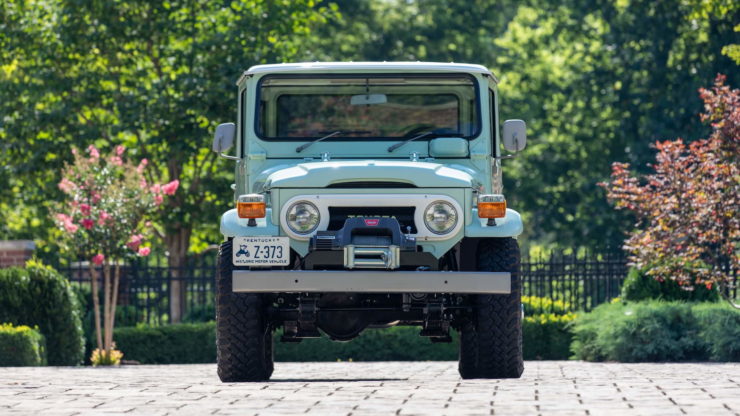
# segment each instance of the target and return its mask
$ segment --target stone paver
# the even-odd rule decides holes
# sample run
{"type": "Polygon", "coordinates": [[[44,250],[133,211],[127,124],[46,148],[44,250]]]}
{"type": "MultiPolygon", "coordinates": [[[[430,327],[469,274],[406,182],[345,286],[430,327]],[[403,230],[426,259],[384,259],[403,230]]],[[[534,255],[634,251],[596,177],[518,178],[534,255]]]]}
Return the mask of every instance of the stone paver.
{"type": "Polygon", "coordinates": [[[301,363],[277,363],[272,381],[264,383],[223,384],[218,381],[214,365],[128,366],[117,368],[0,368],[0,415],[133,415],[292,415],[296,414],[325,415],[664,415],[740,416],[740,365],[695,363],[679,364],[629,364],[544,361],[527,362],[524,377],[516,380],[460,380],[455,362],[301,363]]]}

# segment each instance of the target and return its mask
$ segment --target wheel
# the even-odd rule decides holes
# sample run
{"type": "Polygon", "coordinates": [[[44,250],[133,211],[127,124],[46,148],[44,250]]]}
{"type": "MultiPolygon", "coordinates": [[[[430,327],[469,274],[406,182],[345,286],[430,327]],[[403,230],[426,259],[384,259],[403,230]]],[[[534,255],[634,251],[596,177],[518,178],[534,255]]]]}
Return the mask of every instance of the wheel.
{"type": "Polygon", "coordinates": [[[482,240],[478,245],[477,258],[477,271],[498,271],[511,273],[511,293],[507,295],[475,295],[475,309],[472,317],[460,326],[459,371],[462,378],[519,378],[523,371],[521,307],[521,286],[519,274],[520,254],[517,242],[512,238],[482,240]]]}
{"type": "Polygon", "coordinates": [[[267,320],[261,295],[244,293],[233,293],[232,288],[232,241],[222,243],[219,251],[216,281],[216,315],[217,373],[222,382],[267,381],[273,372],[273,347],[272,332],[267,320]]]}

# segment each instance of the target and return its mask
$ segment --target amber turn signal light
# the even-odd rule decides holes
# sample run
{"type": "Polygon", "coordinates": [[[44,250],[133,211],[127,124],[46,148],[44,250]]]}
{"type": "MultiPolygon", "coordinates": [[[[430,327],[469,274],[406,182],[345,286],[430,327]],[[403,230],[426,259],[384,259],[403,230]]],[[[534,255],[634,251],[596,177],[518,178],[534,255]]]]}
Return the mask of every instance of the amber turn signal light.
{"type": "Polygon", "coordinates": [[[502,218],[506,216],[506,207],[507,209],[506,201],[503,195],[480,195],[478,198],[478,216],[481,218],[502,218]]]}
{"type": "Polygon", "coordinates": [[[264,196],[259,194],[249,194],[245,195],[240,195],[237,201],[237,212],[239,217],[248,219],[263,218],[266,216],[266,206],[264,200],[264,196]]]}

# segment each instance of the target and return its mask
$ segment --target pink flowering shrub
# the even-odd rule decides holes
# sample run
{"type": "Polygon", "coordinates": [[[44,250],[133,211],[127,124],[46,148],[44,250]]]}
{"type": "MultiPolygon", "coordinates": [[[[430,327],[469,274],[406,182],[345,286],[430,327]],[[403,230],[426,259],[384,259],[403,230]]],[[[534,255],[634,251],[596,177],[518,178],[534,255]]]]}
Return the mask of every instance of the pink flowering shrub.
{"type": "Polygon", "coordinates": [[[98,149],[90,145],[84,155],[78,151],[74,151],[74,162],[65,169],[59,188],[66,196],[65,201],[59,205],[55,218],[69,241],[69,246],[80,255],[92,260],[93,256],[99,259],[120,259],[130,256],[142,255],[150,250],[139,250],[145,242],[142,228],[144,218],[163,202],[164,197],[175,194],[179,186],[179,180],[174,180],[164,185],[156,184],[148,184],[143,171],[148,162],[144,158],[138,165],[124,160],[125,146],[117,146],[112,154],[103,157],[98,149]]]}
{"type": "Polygon", "coordinates": [[[74,161],[64,169],[62,181],[57,185],[66,197],[57,207],[54,217],[63,234],[68,250],[90,261],[90,267],[98,349],[93,355],[99,358],[98,363],[116,362],[111,358],[120,356],[115,351],[112,337],[120,271],[120,261],[128,257],[147,257],[151,252],[145,237],[152,224],[145,219],[162,204],[165,196],[175,195],[179,186],[179,180],[174,180],[166,184],[148,184],[144,175],[145,159],[136,164],[124,159],[125,147],[118,145],[110,155],[103,155],[91,144],[84,153],[73,148],[74,161]],[[100,266],[103,272],[104,288],[103,323],[101,327],[96,265],[100,266]]]}

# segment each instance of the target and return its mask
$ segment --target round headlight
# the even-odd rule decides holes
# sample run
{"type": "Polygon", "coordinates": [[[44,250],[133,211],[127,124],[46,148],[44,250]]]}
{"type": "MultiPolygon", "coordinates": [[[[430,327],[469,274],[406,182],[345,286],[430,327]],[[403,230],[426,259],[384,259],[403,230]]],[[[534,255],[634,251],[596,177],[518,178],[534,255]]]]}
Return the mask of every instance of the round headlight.
{"type": "Polygon", "coordinates": [[[457,222],[457,213],[454,207],[450,203],[443,201],[435,201],[426,208],[424,215],[424,220],[427,227],[430,231],[436,234],[445,234],[454,228],[457,222]]]}
{"type": "Polygon", "coordinates": [[[305,201],[302,201],[292,204],[287,211],[286,222],[289,228],[293,231],[299,234],[308,234],[314,231],[318,227],[320,219],[320,215],[316,206],[309,202],[305,201]]]}

